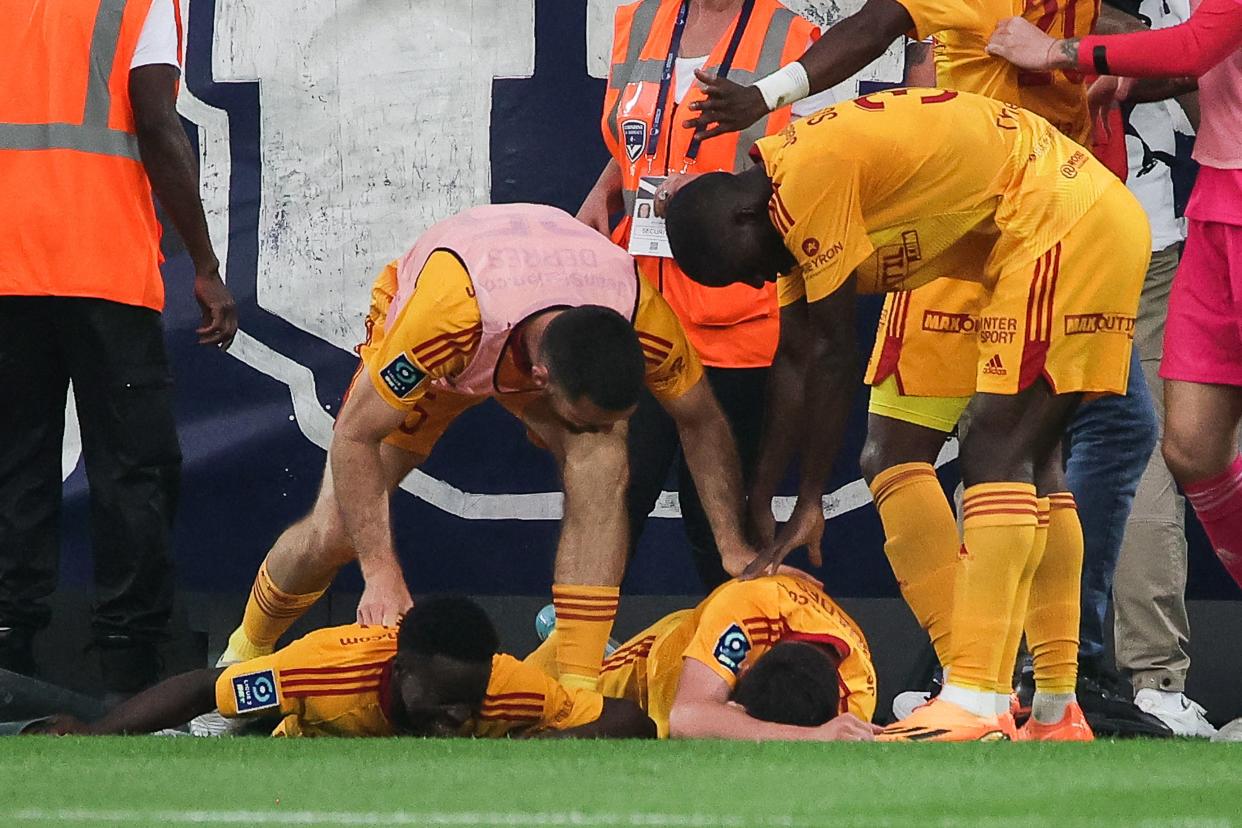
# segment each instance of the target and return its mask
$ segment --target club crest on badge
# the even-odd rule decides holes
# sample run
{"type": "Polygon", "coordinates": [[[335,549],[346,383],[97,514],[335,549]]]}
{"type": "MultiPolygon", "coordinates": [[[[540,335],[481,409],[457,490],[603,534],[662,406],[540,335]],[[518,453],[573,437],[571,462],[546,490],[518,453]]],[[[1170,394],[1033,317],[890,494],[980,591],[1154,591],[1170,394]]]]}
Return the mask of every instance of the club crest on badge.
{"type": "Polygon", "coordinates": [[[622,122],[621,127],[627,157],[631,163],[636,162],[645,150],[647,139],[647,122],[640,119],[629,119],[622,122]]]}
{"type": "Polygon", "coordinates": [[[269,669],[233,677],[232,684],[238,713],[246,713],[278,707],[279,701],[276,689],[276,682],[273,670],[269,669]]]}
{"type": "Polygon", "coordinates": [[[732,624],[720,637],[714,649],[713,655],[720,664],[728,669],[736,676],[740,671],[741,666],[751,648],[751,644],[744,631],[738,624],[732,624]]]}

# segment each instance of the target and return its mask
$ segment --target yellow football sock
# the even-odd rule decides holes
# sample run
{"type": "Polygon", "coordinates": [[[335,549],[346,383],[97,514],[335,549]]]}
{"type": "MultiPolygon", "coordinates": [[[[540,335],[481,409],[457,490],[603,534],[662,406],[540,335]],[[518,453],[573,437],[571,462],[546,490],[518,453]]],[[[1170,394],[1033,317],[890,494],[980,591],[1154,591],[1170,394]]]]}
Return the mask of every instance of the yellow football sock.
{"type": "Polygon", "coordinates": [[[281,635],[323,595],[327,587],[314,592],[294,595],[280,590],[272,581],[264,561],[257,574],[245,609],[241,625],[230,635],[227,654],[240,660],[246,660],[271,653],[281,635]]]}
{"type": "Polygon", "coordinates": [[[552,589],[556,618],[556,631],[559,635],[556,651],[556,665],[561,683],[569,687],[595,689],[607,642],[615,617],[619,600],[619,587],[555,584],[552,589]]]}
{"type": "Polygon", "coordinates": [[[1013,613],[1019,580],[1033,547],[1037,521],[1037,507],[1034,487],[1028,483],[980,483],[966,488],[963,505],[964,527],[963,558],[959,564],[955,581],[951,637],[951,659],[948,682],[957,687],[989,694],[994,691],[1013,613]]]}
{"type": "Polygon", "coordinates": [[[559,678],[559,668],[556,660],[561,637],[558,629],[553,629],[547,638],[531,653],[523,659],[523,663],[531,665],[553,678],[559,678]]]}
{"type": "Polygon", "coordinates": [[[1073,495],[1067,492],[1050,494],[1051,507],[1046,551],[1032,583],[1026,620],[1027,638],[1033,657],[1037,691],[1041,693],[1060,694],[1074,693],[1076,687],[1079,640],[1081,576],[1084,552],[1083,535],[1073,495]]]}
{"type": "Polygon", "coordinates": [[[996,692],[1005,695],[1006,701],[1013,691],[1013,672],[1025,624],[1033,579],[1044,554],[1048,536],[1049,514],[1049,498],[1039,496],[1036,500],[1037,508],[1037,523],[1032,549],[1020,576],[1018,589],[1015,596],[1014,609],[1010,622],[997,679],[996,692]]]}
{"type": "Polygon", "coordinates": [[[924,463],[905,463],[886,469],[872,480],[871,491],[885,531],[885,551],[904,598],[922,627],[926,630],[941,664],[948,665],[954,579],[959,556],[960,540],[954,514],[931,465],[924,463]]]}

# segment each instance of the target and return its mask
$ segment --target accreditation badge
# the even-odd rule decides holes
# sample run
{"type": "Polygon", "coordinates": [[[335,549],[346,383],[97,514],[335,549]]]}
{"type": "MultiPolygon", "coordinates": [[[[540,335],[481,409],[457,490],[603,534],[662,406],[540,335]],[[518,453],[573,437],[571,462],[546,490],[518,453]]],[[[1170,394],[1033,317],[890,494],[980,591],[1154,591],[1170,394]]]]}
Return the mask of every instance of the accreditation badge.
{"type": "Polygon", "coordinates": [[[657,217],[654,210],[656,190],[665,179],[665,176],[644,176],[639,179],[632,217],[628,252],[635,255],[672,258],[672,254],[668,241],[664,219],[657,217]]]}

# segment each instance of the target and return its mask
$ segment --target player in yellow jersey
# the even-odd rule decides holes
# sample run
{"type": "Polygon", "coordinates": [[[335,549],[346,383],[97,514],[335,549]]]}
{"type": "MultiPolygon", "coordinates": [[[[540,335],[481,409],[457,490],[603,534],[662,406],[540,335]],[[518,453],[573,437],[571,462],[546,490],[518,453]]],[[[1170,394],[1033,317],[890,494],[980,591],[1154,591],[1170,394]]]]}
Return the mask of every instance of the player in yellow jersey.
{"type": "MultiPolygon", "coordinates": [[[[870,740],[878,729],[869,724],[876,705],[876,675],[865,636],[855,622],[817,585],[801,577],[781,575],[726,582],[693,608],[670,613],[621,645],[603,662],[598,689],[606,696],[634,701],[655,721],[660,738],[716,738],[757,740],[870,740]]],[[[556,667],[551,655],[555,633],[526,660],[555,675],[556,667]]]]}
{"type": "Polygon", "coordinates": [[[791,456],[801,447],[802,475],[798,506],[781,535],[778,553],[807,542],[818,547],[824,524],[818,498],[839,443],[854,376],[853,293],[906,291],[942,278],[976,276],[986,293],[979,328],[994,331],[968,359],[976,373],[971,430],[962,446],[962,474],[966,485],[964,557],[958,568],[946,691],[938,701],[921,709],[906,734],[947,739],[993,738],[1005,732],[996,715],[996,684],[1016,613],[1018,586],[1034,552],[1039,514],[1035,492],[1063,491],[1058,440],[1083,393],[1123,393],[1127,387],[1132,323],[1148,255],[1141,208],[1111,173],[1046,121],[1024,110],[979,96],[938,89],[910,89],[883,93],[830,107],[755,145],[760,165],[736,176],[712,175],[693,180],[672,198],[666,211],[673,250],[686,273],[708,285],[781,279],[782,341],[764,452],[753,493],[774,490],[791,456]]]}
{"type": "Polygon", "coordinates": [[[634,702],[605,697],[592,690],[566,688],[540,670],[499,652],[497,634],[487,614],[476,604],[461,597],[443,596],[423,600],[395,627],[349,625],[316,630],[273,654],[224,668],[204,669],[172,677],[117,706],[98,722],[87,724],[63,715],[27,727],[25,732],[103,734],[148,733],[175,727],[214,707],[229,719],[278,720],[271,735],[286,737],[343,736],[503,737],[540,734],[581,737],[652,738],[656,728],[634,702]]]}
{"type": "MultiPolygon", "coordinates": [[[[356,614],[360,623],[392,625],[412,603],[392,538],[389,496],[412,470],[421,465],[450,424],[465,410],[492,398],[519,417],[536,443],[548,448],[558,463],[566,495],[554,570],[553,599],[565,621],[560,657],[567,684],[593,687],[615,613],[628,546],[625,492],[628,480],[627,422],[645,385],[674,419],[726,570],[738,573],[755,555],[742,533],[743,502],[739,462],[731,431],[704,377],[701,364],[670,306],[635,270],[632,258],[561,210],[539,205],[484,205],[430,227],[407,254],[381,271],[373,287],[359,369],[336,420],[322,487],[312,511],[279,536],[258,571],[241,623],[231,636],[220,666],[270,653],[281,634],[322,595],[341,567],[357,559],[366,585],[356,614]]],[[[225,724],[216,718],[195,725],[209,733],[225,724]]]]}
{"type": "MultiPolygon", "coordinates": [[[[942,664],[948,662],[951,641],[953,580],[960,541],[954,516],[935,476],[934,462],[974,391],[972,358],[979,338],[1006,338],[1008,331],[980,330],[979,310],[986,296],[980,284],[959,280],[940,280],[917,289],[887,295],[866,379],[871,387],[867,440],[859,461],[886,530],[886,553],[909,606],[927,632],[942,664]]],[[[806,74],[811,89],[828,88],[857,72],[906,32],[934,40],[936,85],[1015,103],[1042,116],[1079,144],[1090,145],[1091,126],[1082,74],[1077,72],[1025,72],[985,53],[984,47],[998,22],[1018,14],[1040,28],[1067,37],[1090,34],[1100,14],[1100,0],[978,0],[871,0],[857,14],[833,27],[794,64],[780,71],[806,74]]],[[[1035,658],[1038,715],[1023,732],[1044,738],[1081,737],[1081,728],[1058,729],[1054,724],[1079,711],[1072,695],[1076,685],[1079,595],[1083,547],[1073,495],[1066,492],[1040,492],[1041,529],[1037,531],[1047,550],[1025,571],[1006,652],[1017,650],[1024,623],[1035,658]],[[1050,695],[1070,700],[1068,704],[1049,704],[1050,695]]],[[[735,128],[765,107],[772,80],[764,79],[747,88],[722,80],[709,81],[701,122],[720,119],[716,130],[735,128]]],[[[1012,681],[1012,658],[1004,658],[997,679],[998,709],[1007,708],[1012,681]]]]}

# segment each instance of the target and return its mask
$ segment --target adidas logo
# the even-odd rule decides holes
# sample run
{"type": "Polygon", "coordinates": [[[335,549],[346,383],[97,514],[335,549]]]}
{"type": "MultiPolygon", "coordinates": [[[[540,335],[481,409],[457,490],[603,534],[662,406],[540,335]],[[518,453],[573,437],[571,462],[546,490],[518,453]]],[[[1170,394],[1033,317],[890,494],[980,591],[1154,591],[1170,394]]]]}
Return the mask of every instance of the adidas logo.
{"type": "Polygon", "coordinates": [[[1005,376],[1007,372],[1000,358],[999,354],[995,354],[988,360],[983,369],[984,374],[1000,376],[1005,376]]]}

